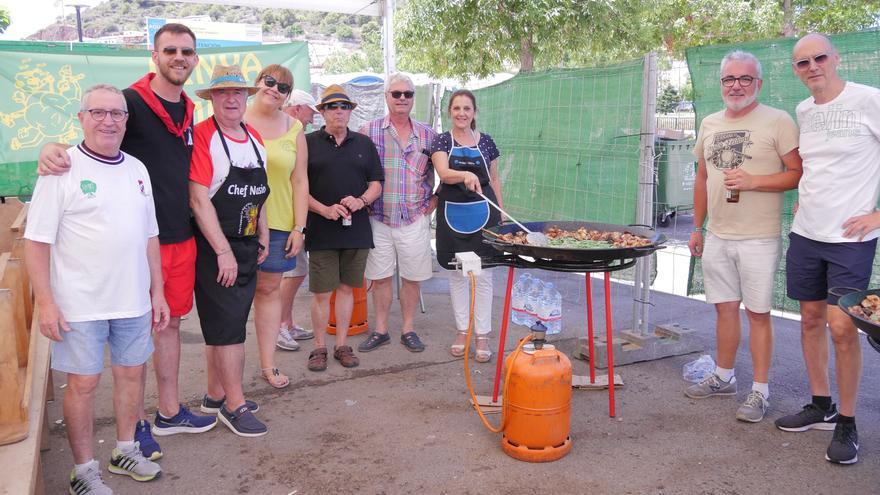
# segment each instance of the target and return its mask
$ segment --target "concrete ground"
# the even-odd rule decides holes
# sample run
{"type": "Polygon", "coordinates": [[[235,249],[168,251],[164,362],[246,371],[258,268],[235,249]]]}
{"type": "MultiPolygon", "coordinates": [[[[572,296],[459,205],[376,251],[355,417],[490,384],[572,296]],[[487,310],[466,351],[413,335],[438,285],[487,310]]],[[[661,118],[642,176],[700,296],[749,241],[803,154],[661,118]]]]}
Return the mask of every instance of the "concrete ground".
{"type": "MultiPolygon", "coordinates": [[[[362,366],[348,371],[332,360],[326,373],[307,372],[308,340],[298,352],[278,352],[279,367],[291,377],[291,387],[276,391],[260,378],[252,325],[246,345],[245,394],[262,405],[258,415],[270,427],[269,435],[251,440],[235,436],[222,424],[205,434],[161,437],[163,478],[146,484],[104,472],[105,481],[118,493],[382,494],[575,493],[626,494],[878,493],[880,471],[880,355],[863,343],[864,369],[858,414],[861,449],[859,463],[845,468],[823,460],[832,432],[783,433],[772,425],[775,418],[800,409],[810,398],[803,370],[797,322],[775,319],[776,344],[771,383],[771,408],[765,421],[754,425],[736,421],[733,416],[751,381],[746,333],[738,356],[740,393],[734,398],[688,399],[683,394],[682,365],[698,357],[697,353],[619,367],[625,386],[617,390],[617,418],[609,418],[607,391],[574,391],[571,424],[572,450],[567,457],[549,464],[530,464],[511,459],[500,450],[500,435],[489,432],[469,405],[462,361],[447,353],[455,329],[443,275],[424,285],[427,313],[417,315],[416,326],[428,350],[413,355],[399,344],[399,309],[392,310],[392,344],[360,357],[362,366]]],[[[701,348],[714,352],[714,311],[703,302],[654,292],[651,320],[657,323],[675,322],[697,329],[701,348]]],[[[63,374],[55,374],[55,402],[50,405],[50,450],[43,454],[47,493],[65,493],[72,462],[61,417],[63,374]]],[[[205,390],[203,343],[195,311],[182,325],[181,400],[195,410],[205,390]]],[[[583,281],[575,275],[551,275],[566,295],[563,333],[557,343],[567,353],[574,348],[576,335],[585,335],[583,281]]],[[[96,406],[96,456],[104,466],[115,443],[109,373],[106,374],[96,406]]],[[[615,284],[612,288],[615,328],[627,328],[630,320],[631,288],[615,284]]],[[[477,393],[489,394],[496,360],[489,364],[471,364],[477,393]]],[[[504,269],[496,270],[495,320],[500,327],[504,269]]],[[[309,294],[303,293],[295,306],[302,323],[308,323],[309,294]]],[[[509,352],[526,330],[514,326],[505,344],[509,352]]],[[[155,383],[150,377],[146,404],[155,404],[155,383]]],[[[586,374],[586,362],[574,360],[575,374],[586,374]]],[[[601,283],[593,281],[595,298],[602,297],[601,283]]],[[[595,322],[604,322],[600,303],[595,322]]]]}

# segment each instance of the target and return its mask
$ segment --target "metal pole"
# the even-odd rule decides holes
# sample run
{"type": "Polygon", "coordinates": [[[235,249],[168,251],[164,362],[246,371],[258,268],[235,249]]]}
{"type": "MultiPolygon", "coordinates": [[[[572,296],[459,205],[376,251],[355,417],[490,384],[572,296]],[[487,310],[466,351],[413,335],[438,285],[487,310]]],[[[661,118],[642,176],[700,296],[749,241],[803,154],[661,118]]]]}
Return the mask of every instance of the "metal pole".
{"type": "MultiPolygon", "coordinates": [[[[637,223],[645,225],[654,225],[653,212],[655,171],[654,166],[654,150],[657,88],[657,52],[651,52],[645,55],[642,98],[643,104],[640,140],[639,179],[638,188],[637,223]]],[[[645,335],[648,330],[650,291],[650,281],[652,270],[653,256],[647,256],[639,259],[636,266],[633,294],[633,332],[645,335]]]]}
{"type": "Polygon", "coordinates": [[[396,59],[394,41],[393,19],[395,7],[395,0],[382,0],[382,38],[384,61],[384,72],[386,80],[392,74],[396,71],[396,59]]]}
{"type": "Polygon", "coordinates": [[[83,33],[81,15],[81,11],[82,5],[74,5],[76,12],[77,29],[79,42],[83,42],[83,33]]]}

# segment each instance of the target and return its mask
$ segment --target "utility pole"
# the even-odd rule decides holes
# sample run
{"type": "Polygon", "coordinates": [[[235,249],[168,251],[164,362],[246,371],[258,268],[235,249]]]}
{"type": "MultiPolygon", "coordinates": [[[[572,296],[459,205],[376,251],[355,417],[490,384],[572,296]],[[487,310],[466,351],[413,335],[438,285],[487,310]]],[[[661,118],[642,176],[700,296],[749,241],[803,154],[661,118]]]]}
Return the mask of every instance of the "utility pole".
{"type": "Polygon", "coordinates": [[[76,17],[78,38],[79,42],[83,42],[83,32],[81,16],[81,9],[89,7],[89,5],[81,3],[75,3],[70,5],[75,8],[76,12],[76,17]]]}

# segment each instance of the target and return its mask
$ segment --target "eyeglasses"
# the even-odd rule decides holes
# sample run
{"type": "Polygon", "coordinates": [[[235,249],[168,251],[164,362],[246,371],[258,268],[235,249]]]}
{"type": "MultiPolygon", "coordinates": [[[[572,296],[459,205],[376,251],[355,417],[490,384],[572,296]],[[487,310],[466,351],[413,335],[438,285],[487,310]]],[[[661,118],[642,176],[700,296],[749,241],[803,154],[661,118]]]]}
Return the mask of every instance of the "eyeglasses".
{"type": "Polygon", "coordinates": [[[731,76],[721,78],[721,82],[724,87],[732,87],[738,80],[741,87],[745,88],[750,86],[757,78],[750,76],[746,75],[744,76],[735,77],[731,76]]]}
{"type": "Polygon", "coordinates": [[[292,88],[291,84],[278,82],[274,77],[267,75],[263,77],[264,84],[269,88],[277,86],[278,91],[283,94],[289,94],[292,88]]]}
{"type": "Polygon", "coordinates": [[[352,104],[345,102],[335,102],[326,104],[323,108],[327,110],[334,110],[338,109],[347,110],[352,110],[353,107],[352,104]]]}
{"type": "Polygon", "coordinates": [[[90,113],[93,119],[100,122],[105,120],[106,116],[109,114],[113,122],[118,122],[123,121],[127,116],[129,112],[125,111],[116,109],[112,110],[98,109],[87,109],[86,112],[90,113]]]}
{"type": "Polygon", "coordinates": [[[194,55],[197,51],[193,48],[186,47],[182,48],[172,47],[165,47],[161,49],[165,55],[172,56],[179,52],[182,55],[186,57],[190,57],[194,55]]]}
{"type": "Polygon", "coordinates": [[[394,99],[400,99],[402,95],[404,98],[409,99],[413,98],[413,97],[415,93],[414,91],[389,91],[389,93],[392,97],[394,99]]]}
{"type": "Polygon", "coordinates": [[[829,57],[827,53],[823,53],[818,55],[797,60],[793,64],[796,68],[800,70],[804,70],[809,68],[811,64],[811,60],[815,62],[817,65],[821,65],[825,63],[829,57]]]}

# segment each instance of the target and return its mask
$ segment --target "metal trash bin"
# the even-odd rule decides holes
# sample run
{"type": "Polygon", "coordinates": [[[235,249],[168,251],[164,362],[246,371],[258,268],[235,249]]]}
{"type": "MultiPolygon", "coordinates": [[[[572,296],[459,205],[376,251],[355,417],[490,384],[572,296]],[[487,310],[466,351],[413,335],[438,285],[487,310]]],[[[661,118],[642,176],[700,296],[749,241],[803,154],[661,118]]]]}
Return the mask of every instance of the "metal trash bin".
{"type": "Polygon", "coordinates": [[[654,210],[656,225],[663,227],[668,226],[672,218],[680,211],[693,210],[693,192],[696,175],[696,159],[692,152],[695,140],[670,140],[660,139],[655,142],[655,206],[654,210]]]}

